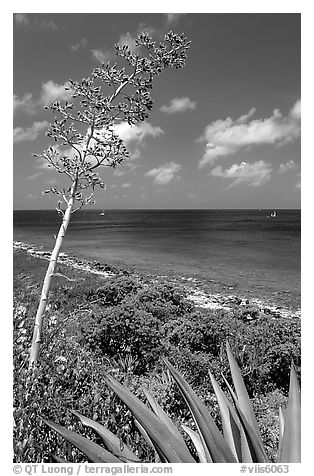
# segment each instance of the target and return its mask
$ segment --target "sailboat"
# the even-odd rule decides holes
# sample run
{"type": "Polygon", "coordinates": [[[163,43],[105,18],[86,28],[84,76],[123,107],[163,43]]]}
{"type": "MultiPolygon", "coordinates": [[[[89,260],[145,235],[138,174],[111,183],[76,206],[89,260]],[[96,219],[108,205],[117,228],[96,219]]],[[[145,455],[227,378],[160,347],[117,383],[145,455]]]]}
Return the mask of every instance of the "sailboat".
{"type": "Polygon", "coordinates": [[[99,214],[102,216],[106,215],[105,214],[104,210],[99,214]]]}
{"type": "Polygon", "coordinates": [[[272,217],[276,217],[277,215],[276,211],[274,210],[271,214],[270,216],[272,217]]]}

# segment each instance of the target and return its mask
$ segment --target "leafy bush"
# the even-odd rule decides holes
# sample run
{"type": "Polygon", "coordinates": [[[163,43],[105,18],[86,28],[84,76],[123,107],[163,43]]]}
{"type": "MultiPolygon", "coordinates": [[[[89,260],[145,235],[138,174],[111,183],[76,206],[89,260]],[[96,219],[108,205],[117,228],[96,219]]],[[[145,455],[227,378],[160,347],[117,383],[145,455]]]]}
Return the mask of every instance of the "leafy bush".
{"type": "Polygon", "coordinates": [[[137,280],[127,277],[119,277],[111,278],[105,281],[103,285],[95,290],[94,289],[90,289],[84,293],[88,301],[97,303],[100,306],[112,306],[120,304],[125,297],[137,293],[135,292],[142,288],[141,284],[137,280]]]}
{"type": "Polygon", "coordinates": [[[158,320],[151,314],[141,309],[137,309],[134,305],[134,301],[130,300],[113,307],[108,307],[98,314],[88,318],[85,323],[82,323],[81,331],[83,336],[82,342],[87,344],[91,350],[97,350],[110,357],[116,357],[129,354],[138,361],[136,372],[141,373],[145,372],[151,368],[158,359],[162,350],[162,344],[158,320]]]}

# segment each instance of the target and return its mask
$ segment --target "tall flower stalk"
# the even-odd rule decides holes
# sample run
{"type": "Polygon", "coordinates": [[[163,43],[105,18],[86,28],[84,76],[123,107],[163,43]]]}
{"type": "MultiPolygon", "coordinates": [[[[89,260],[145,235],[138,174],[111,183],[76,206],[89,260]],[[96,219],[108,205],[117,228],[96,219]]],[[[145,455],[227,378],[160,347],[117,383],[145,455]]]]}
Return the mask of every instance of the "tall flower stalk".
{"type": "Polygon", "coordinates": [[[105,188],[99,174],[100,167],[110,167],[114,168],[120,164],[129,156],[129,152],[115,131],[115,127],[118,123],[125,122],[131,126],[146,119],[153,106],[153,102],[150,92],[155,77],[169,67],[181,68],[185,65],[185,61],[190,43],[184,34],[178,35],[171,31],[164,35],[163,41],[157,44],[147,33],[140,33],[135,40],[137,48],[136,53],[125,45],[116,45],[116,54],[125,65],[119,68],[117,64],[103,63],[101,67],[93,69],[91,77],[84,78],[78,82],[69,80],[67,89],[72,100],[63,102],[57,100],[48,107],[54,114],[54,119],[47,133],[57,144],[34,156],[45,161],[59,173],[66,175],[70,183],[69,187],[61,189],[52,187],[44,192],[59,195],[56,207],[58,213],[62,215],[62,222],[58,233],[44,280],[39,304],[35,320],[32,343],[30,351],[30,366],[37,365],[42,337],[44,317],[51,284],[66,231],[73,213],[86,205],[94,203],[93,196],[95,187],[105,188]]]}

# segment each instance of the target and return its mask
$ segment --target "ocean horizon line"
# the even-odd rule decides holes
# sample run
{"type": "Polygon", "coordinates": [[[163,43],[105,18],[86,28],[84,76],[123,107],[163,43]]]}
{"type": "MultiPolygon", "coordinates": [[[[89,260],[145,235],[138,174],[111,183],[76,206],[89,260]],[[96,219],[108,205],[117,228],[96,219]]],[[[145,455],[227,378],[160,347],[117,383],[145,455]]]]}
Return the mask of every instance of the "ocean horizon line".
{"type": "MultiPolygon", "coordinates": [[[[249,210],[292,210],[301,211],[301,207],[259,207],[261,208],[256,207],[226,208],[227,207],[219,208],[196,208],[192,207],[188,208],[157,208],[159,207],[139,208],[128,207],[122,208],[111,208],[102,207],[98,208],[85,208],[78,211],[102,211],[100,210],[116,211],[137,210],[135,211],[141,210],[146,211],[146,210],[169,211],[174,211],[179,210],[177,211],[193,210],[200,211],[205,210],[203,211],[210,210],[244,210],[242,211],[249,210]]],[[[56,208],[45,208],[43,209],[39,208],[31,209],[27,208],[25,209],[21,208],[13,209],[13,212],[18,211],[56,211],[56,208]]]]}

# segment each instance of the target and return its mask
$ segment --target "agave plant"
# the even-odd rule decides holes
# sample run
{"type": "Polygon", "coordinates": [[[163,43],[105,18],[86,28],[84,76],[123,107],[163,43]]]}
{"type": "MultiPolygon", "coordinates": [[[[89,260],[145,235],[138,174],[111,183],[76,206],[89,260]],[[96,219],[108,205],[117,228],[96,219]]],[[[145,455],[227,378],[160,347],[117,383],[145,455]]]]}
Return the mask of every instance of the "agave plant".
{"type": "MultiPolygon", "coordinates": [[[[193,418],[197,432],[182,424],[182,429],[190,438],[195,447],[198,461],[193,457],[180,432],[168,416],[147,390],[143,389],[150,408],[142,402],[124,386],[109,375],[106,380],[107,384],[126,405],[135,418],[135,423],[141,434],[156,453],[156,462],[181,463],[265,463],[269,462],[258,427],[251,403],[238,366],[227,343],[227,352],[234,388],[225,380],[233,405],[209,371],[210,377],[220,409],[223,433],[220,432],[204,404],[178,371],[165,358],[164,362],[172,377],[177,384],[193,418]]],[[[104,426],[73,411],[83,424],[95,430],[102,439],[104,447],[78,434],[48,420],[44,420],[47,425],[80,450],[93,462],[109,463],[136,462],[140,461],[136,454],[125,444],[121,445],[121,440],[104,426]]],[[[295,369],[292,362],[288,403],[286,411],[280,410],[279,419],[280,423],[279,434],[278,463],[300,462],[300,391],[295,369]]],[[[64,461],[56,457],[57,462],[64,461]]]]}

